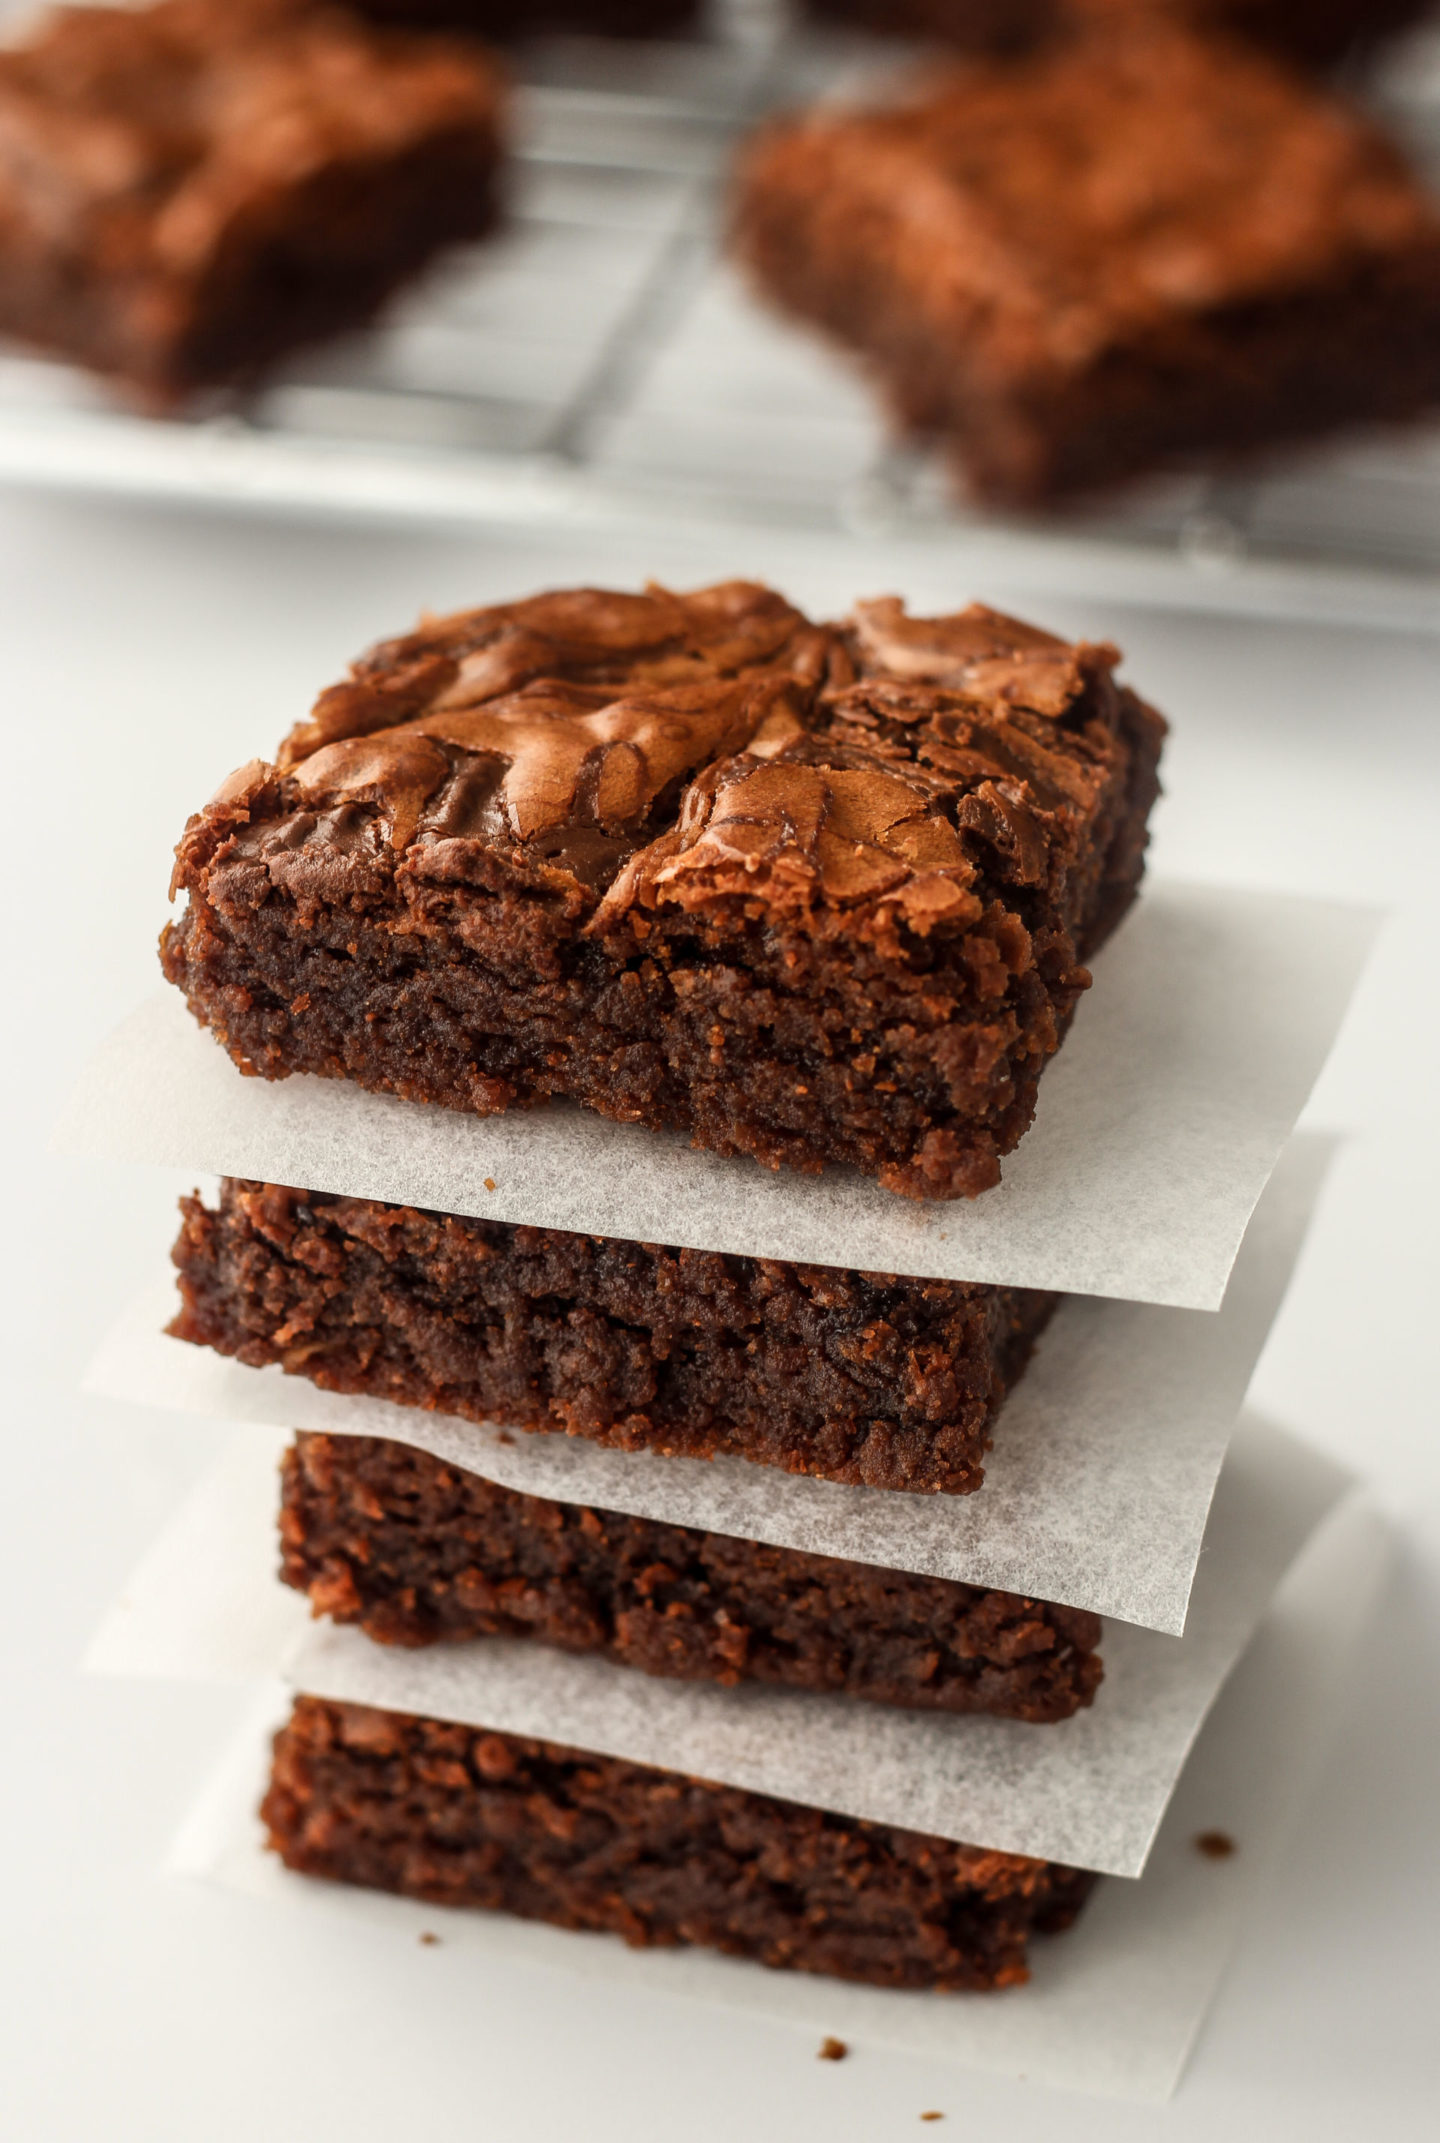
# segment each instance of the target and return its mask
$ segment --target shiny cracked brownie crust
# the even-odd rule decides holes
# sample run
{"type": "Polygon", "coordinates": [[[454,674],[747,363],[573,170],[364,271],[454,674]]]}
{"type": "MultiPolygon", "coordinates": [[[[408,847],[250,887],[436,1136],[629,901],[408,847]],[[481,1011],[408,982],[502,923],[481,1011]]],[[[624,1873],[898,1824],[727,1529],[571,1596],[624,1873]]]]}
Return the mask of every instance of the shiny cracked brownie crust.
{"type": "Polygon", "coordinates": [[[683,1128],[699,1146],[805,1170],[846,1162],[915,1198],[971,1196],[991,1185],[1033,1116],[1038,1080],[1090,978],[1081,963],[1130,902],[1140,875],[1164,723],[1114,679],[1114,649],[1067,642],[979,607],[936,620],[912,619],[894,599],[861,604],[842,626],[815,626],[771,590],[738,581],[686,595],[571,590],[437,620],[375,650],[293,730],[276,759],[242,767],[185,830],[173,880],[189,904],[161,941],[164,969],[244,1070],[273,1078],[304,1070],[479,1114],[562,1095],[624,1122],[683,1128]]]}

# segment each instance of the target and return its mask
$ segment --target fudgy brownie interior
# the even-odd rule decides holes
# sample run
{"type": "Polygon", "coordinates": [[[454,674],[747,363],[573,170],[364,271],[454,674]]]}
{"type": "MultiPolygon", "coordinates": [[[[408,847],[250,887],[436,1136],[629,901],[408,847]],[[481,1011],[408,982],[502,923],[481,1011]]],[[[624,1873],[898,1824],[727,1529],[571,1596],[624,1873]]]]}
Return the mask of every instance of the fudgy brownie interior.
{"type": "Polygon", "coordinates": [[[782,1263],[506,1224],[227,1179],[216,1211],[190,1198],[174,1252],[183,1303],[172,1332],[253,1365],[275,1363],[326,1388],[523,1428],[560,1430],[617,1448],[709,1459],[721,1454],[868,1487],[961,1494],[980,1487],[992,1422],[1058,1299],[1051,1293],[782,1263]]]}
{"type": "Polygon", "coordinates": [[[988,1713],[1038,1724],[1065,1718],[1089,1703],[1101,1678],[1099,1618],[1087,1612],[961,1583],[856,1563],[511,1491],[406,1445],[379,1439],[302,1434],[285,1456],[280,1523],[282,1577],[309,1597],[316,1612],[358,1626],[379,1642],[411,1646],[489,1636],[529,1637],[570,1650],[597,1653],[657,1676],[728,1683],[762,1681],[919,1709],[988,1713]]]}
{"type": "Polygon", "coordinates": [[[771,590],[735,582],[685,596],[572,590],[439,620],[376,650],[298,726],[276,760],[242,768],[186,829],[174,876],[189,905],[162,940],[164,970],[244,1069],[272,1078],[306,1070],[481,1114],[562,1094],[625,1122],[683,1127],[698,1145],[808,1170],[845,1161],[914,1197],[970,1196],[991,1185],[1032,1117],[1039,1078],[1090,978],[1080,963],[1134,897],[1164,723],[1114,679],[1115,650],[1063,641],[978,606],[944,619],[910,619],[894,600],[861,605],[842,627],[814,626],[771,590]]]}
{"type": "Polygon", "coordinates": [[[497,1909],[571,1928],[615,1933],[636,1947],[694,1944],[790,1969],[896,1987],[979,1990],[1018,1985],[1026,1979],[1029,1936],[1070,1926],[1096,1879],[1088,1873],[850,1819],[763,1796],[523,1738],[303,1697],[276,1739],[271,1784],[262,1808],[271,1846],[291,1869],[450,1905],[497,1909]]]}

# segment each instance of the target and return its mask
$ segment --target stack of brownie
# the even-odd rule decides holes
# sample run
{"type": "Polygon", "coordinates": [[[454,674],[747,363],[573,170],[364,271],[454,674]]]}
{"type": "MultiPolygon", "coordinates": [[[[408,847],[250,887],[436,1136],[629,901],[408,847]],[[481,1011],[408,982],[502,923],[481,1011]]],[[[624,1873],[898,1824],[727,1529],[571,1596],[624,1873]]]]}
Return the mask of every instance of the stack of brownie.
{"type": "MultiPolygon", "coordinates": [[[[1164,723],[1116,678],[1114,648],[1066,642],[984,608],[920,619],[889,599],[817,625],[766,587],[734,582],[687,595],[570,590],[433,620],[365,656],[268,759],[236,772],[184,831],[174,880],[188,905],[163,938],[164,971],[243,1071],[275,1080],[302,1071],[473,1114],[570,1104],[796,1176],[845,1165],[914,1200],[983,1197],[1033,1117],[1039,1081],[1091,979],[1084,963],[1136,893],[1164,723]]],[[[180,1337],[337,1391],[665,1459],[726,1457],[770,1472],[778,1509],[800,1473],[883,1497],[984,1494],[985,1453],[1056,1301],[1054,1295],[465,1218],[311,1188],[228,1180],[214,1205],[188,1199],[178,1246],[180,1337]]],[[[989,1988],[1025,1979],[1028,1936],[1069,1924],[1094,1880],[1088,1873],[471,1725],[301,1697],[277,1740],[264,1821],[288,1867],[448,1904],[486,1906],[648,1943],[696,1942],[773,1964],[905,1987],[989,1988]]],[[[308,1433],[293,1443],[281,1479],[282,1576],[325,1615],[388,1647],[524,1639],[649,1675],[820,1691],[864,1705],[1002,1716],[1042,1735],[1103,1693],[1095,1616],[1044,1601],[514,1492],[398,1440],[308,1433]]]]}

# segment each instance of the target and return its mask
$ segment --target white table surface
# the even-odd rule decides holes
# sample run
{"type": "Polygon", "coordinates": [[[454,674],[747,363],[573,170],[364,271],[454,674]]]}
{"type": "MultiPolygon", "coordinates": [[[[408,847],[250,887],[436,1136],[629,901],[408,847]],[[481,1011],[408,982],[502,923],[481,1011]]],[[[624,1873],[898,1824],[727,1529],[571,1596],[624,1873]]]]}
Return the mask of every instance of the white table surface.
{"type": "MultiPolygon", "coordinates": [[[[58,1096],[94,1041],[153,983],[169,848],[188,813],[230,767],[266,747],[359,647],[416,613],[562,581],[780,571],[780,555],[668,545],[353,534],[12,497],[0,499],[0,650],[10,1020],[4,1052],[6,1436],[0,1572],[5,1614],[0,2104],[7,2136],[59,2143],[276,2143],[416,2137],[863,2143],[913,2133],[924,2108],[976,2141],[1409,2137],[1432,2132],[1440,2106],[1440,1424],[1436,1418],[1440,1043],[1440,641],[1082,606],[1031,589],[907,587],[920,603],[981,595],[1061,626],[1121,640],[1135,680],[1176,719],[1155,857],[1171,873],[1382,900],[1395,910],[1310,1117],[1353,1132],[1253,1390],[1257,1403],[1361,1468],[1395,1519],[1398,1567],[1321,1786],[1297,1823],[1281,1881],[1229,1976],[1179,2097],[1161,2111],[1060,2096],[877,2050],[825,2065],[806,2036],[658,1995],[639,1997],[524,1966],[481,1971],[443,1948],[407,1951],[379,1993],[331,1915],[272,1915],[249,1900],[163,1879],[156,1870],[182,1811],[232,1726],[235,1692],[84,1680],[74,1666],[92,1625],[156,1524],[214,1449],[214,1428],[80,1399],[74,1386],[89,1349],[170,1236],[174,1179],[54,1161],[43,1148],[58,1096]]],[[[842,585],[785,557],[788,591],[821,605],[890,585],[883,547],[857,542],[842,585]]]]}

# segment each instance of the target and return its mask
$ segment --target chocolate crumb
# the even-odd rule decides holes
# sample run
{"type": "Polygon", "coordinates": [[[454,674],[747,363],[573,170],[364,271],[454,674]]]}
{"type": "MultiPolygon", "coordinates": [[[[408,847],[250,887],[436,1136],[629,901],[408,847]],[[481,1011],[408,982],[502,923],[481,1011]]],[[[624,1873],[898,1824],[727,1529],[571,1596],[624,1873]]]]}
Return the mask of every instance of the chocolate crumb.
{"type": "Polygon", "coordinates": [[[1214,1829],[1198,1833],[1193,1841],[1197,1850],[1207,1858],[1216,1859],[1228,1858],[1237,1850],[1235,1840],[1224,1831],[1214,1829]]]}
{"type": "Polygon", "coordinates": [[[502,1445],[513,1446],[515,1442],[514,1436],[506,1430],[498,1430],[496,1436],[496,1441],[502,1445]]]}
{"type": "Polygon", "coordinates": [[[942,2111],[935,2110],[921,2112],[919,2118],[923,2121],[927,2122],[940,2120],[945,2117],[942,2111]]]}
{"type": "Polygon", "coordinates": [[[421,1946],[439,1946],[441,1938],[432,1931],[422,1931],[418,1939],[421,1946]]]}
{"type": "Polygon", "coordinates": [[[819,2059],[827,2061],[841,2061],[848,2055],[849,2049],[847,2043],[840,2039],[827,2035],[822,2041],[818,2054],[819,2059]]]}
{"type": "Polygon", "coordinates": [[[490,1192],[494,1192],[497,1188],[496,1180],[490,1177],[484,1178],[484,1188],[490,1192]]]}

